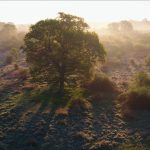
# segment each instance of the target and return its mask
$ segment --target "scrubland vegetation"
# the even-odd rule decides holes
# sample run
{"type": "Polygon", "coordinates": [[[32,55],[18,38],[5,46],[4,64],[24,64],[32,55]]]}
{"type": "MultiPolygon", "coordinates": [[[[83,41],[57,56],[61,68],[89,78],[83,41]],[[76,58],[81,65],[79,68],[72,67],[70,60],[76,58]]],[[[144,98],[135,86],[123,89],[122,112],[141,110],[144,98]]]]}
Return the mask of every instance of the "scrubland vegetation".
{"type": "Polygon", "coordinates": [[[150,25],[149,21],[143,21],[139,22],[133,21],[122,21],[108,24],[108,26],[102,29],[98,29],[93,32],[83,18],[63,13],[59,13],[57,19],[50,19],[42,20],[31,26],[29,31],[23,32],[11,23],[0,23],[0,120],[0,150],[28,150],[32,149],[39,150],[78,150],[82,149],[87,150],[150,150],[150,127],[149,123],[150,113],[150,43],[150,25]]]}

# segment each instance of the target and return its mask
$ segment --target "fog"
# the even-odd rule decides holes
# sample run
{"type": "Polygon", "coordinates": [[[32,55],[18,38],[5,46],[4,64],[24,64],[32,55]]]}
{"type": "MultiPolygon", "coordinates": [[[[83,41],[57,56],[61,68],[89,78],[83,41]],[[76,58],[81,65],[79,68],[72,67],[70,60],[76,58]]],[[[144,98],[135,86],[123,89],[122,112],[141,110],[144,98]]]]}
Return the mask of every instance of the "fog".
{"type": "Polygon", "coordinates": [[[88,150],[104,149],[111,150],[150,150],[150,128],[149,124],[150,120],[150,16],[150,2],[108,1],[63,1],[58,1],[54,2],[50,1],[16,1],[12,2],[8,1],[0,3],[0,108],[0,149],[5,150],[14,150],[37,149],[45,150],[52,149],[58,149],[62,150],[67,149],[75,150],[79,149],[88,150]]]}

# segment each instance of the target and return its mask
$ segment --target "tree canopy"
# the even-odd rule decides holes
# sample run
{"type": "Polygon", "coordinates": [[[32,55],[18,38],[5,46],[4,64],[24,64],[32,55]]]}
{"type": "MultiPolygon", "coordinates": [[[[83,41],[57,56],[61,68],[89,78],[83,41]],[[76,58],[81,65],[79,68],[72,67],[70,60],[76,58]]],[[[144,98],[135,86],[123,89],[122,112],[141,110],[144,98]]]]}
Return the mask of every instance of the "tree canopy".
{"type": "Polygon", "coordinates": [[[83,81],[87,79],[91,76],[91,70],[95,64],[95,63],[100,62],[104,60],[105,53],[104,49],[102,45],[99,41],[97,34],[89,31],[89,27],[87,23],[85,23],[83,18],[67,14],[61,12],[56,19],[50,19],[42,20],[31,26],[29,33],[26,34],[25,39],[25,50],[27,58],[27,61],[30,67],[30,72],[33,77],[34,81],[45,82],[51,85],[55,85],[55,88],[57,88],[61,95],[64,93],[64,86],[76,85],[83,81]]]}

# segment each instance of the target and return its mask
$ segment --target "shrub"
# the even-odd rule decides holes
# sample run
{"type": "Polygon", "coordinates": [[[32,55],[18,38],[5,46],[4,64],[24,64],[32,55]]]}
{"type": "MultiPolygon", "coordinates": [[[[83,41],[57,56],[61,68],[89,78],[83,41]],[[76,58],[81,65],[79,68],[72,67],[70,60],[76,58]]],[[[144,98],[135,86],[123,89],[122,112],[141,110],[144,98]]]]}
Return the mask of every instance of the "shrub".
{"type": "Polygon", "coordinates": [[[138,110],[150,110],[150,88],[142,87],[137,87],[139,88],[132,89],[130,90],[126,93],[121,96],[120,99],[122,99],[122,101],[126,101],[123,103],[131,109],[138,110]]]}
{"type": "Polygon", "coordinates": [[[147,67],[150,69],[150,54],[147,58],[146,56],[145,62],[147,67]]]}
{"type": "Polygon", "coordinates": [[[137,74],[133,83],[130,87],[128,91],[120,95],[119,95],[118,99],[121,104],[122,108],[122,113],[126,115],[128,112],[128,114],[134,111],[140,110],[142,111],[149,110],[150,112],[150,76],[147,74],[143,73],[139,73],[138,76],[137,74]]]}
{"type": "Polygon", "coordinates": [[[150,87],[150,75],[147,74],[143,72],[138,73],[135,77],[135,78],[134,82],[132,86],[138,87],[136,86],[140,87],[139,86],[141,87],[142,86],[150,87]]]}
{"type": "Polygon", "coordinates": [[[104,75],[100,75],[102,76],[96,77],[91,81],[88,82],[83,85],[83,87],[85,90],[85,92],[87,95],[92,97],[92,99],[99,100],[103,98],[105,96],[107,96],[115,93],[116,89],[115,84],[111,81],[110,81],[108,77],[104,75]]]}
{"type": "Polygon", "coordinates": [[[114,91],[115,87],[114,83],[109,80],[109,78],[104,75],[100,75],[102,76],[97,77],[96,76],[93,80],[86,83],[85,84],[84,86],[87,90],[92,92],[92,93],[96,92],[94,93],[100,92],[104,92],[108,93],[114,91]]]}

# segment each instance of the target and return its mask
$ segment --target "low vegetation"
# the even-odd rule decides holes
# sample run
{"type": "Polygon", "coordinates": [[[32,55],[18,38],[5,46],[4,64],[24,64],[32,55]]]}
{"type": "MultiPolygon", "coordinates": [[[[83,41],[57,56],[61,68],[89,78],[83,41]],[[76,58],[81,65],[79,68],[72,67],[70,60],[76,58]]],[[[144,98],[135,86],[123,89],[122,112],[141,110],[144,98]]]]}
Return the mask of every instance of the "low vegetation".
{"type": "Polygon", "coordinates": [[[142,72],[135,76],[135,80],[134,81],[130,87],[129,90],[119,96],[119,100],[122,104],[122,108],[124,113],[131,112],[133,113],[134,110],[139,111],[150,111],[150,75],[142,72]]]}
{"type": "Polygon", "coordinates": [[[147,56],[145,60],[146,65],[149,69],[150,71],[150,56],[147,56]]]}
{"type": "Polygon", "coordinates": [[[35,82],[41,82],[39,83],[45,82],[53,88],[57,89],[57,93],[62,96],[65,94],[64,91],[66,87],[75,86],[79,86],[80,83],[90,78],[91,74],[90,70],[94,68],[93,66],[98,62],[103,62],[105,55],[105,51],[102,44],[100,42],[96,33],[90,32],[88,24],[84,22],[84,19],[79,17],[63,13],[59,13],[59,16],[55,19],[44,20],[40,21],[34,25],[30,27],[30,32],[26,34],[25,38],[25,42],[24,46],[28,64],[30,67],[30,72],[35,82]]]}
{"type": "Polygon", "coordinates": [[[106,98],[110,97],[116,93],[117,92],[116,88],[115,83],[110,80],[106,75],[102,74],[101,74],[97,76],[92,80],[90,81],[85,83],[83,86],[83,87],[85,91],[85,95],[89,96],[92,100],[93,101],[100,101],[105,99],[106,98]]]}

